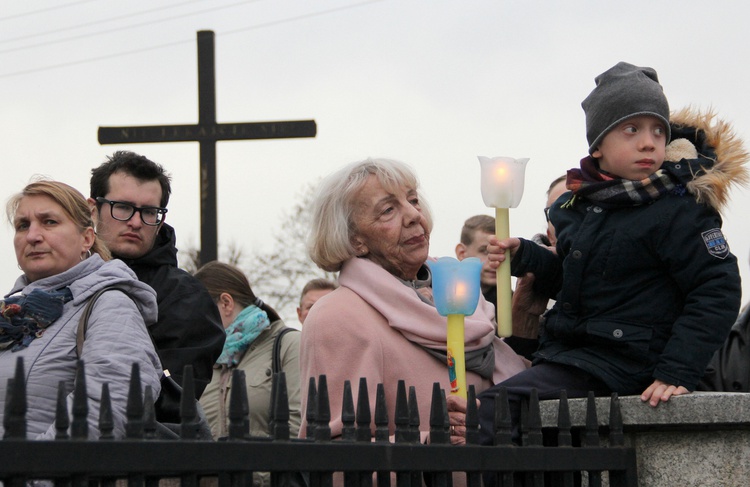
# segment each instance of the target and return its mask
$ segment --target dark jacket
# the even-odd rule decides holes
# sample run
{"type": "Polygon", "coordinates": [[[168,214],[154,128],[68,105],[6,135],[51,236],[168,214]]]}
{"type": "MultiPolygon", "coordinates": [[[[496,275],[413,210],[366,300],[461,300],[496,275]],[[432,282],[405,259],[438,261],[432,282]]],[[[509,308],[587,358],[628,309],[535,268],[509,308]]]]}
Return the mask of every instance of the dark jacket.
{"type": "MultiPolygon", "coordinates": [[[[513,336],[503,338],[504,342],[511,347],[516,354],[520,355],[530,361],[533,359],[533,355],[536,351],[538,347],[538,339],[532,339],[513,336]]],[[[497,286],[492,286],[482,292],[483,297],[497,309],[497,286]]]]}
{"type": "Polygon", "coordinates": [[[559,257],[529,241],[523,241],[512,263],[512,271],[516,276],[530,271],[537,275],[537,290],[557,300],[543,320],[536,362],[546,361],[576,366],[603,380],[612,390],[621,394],[639,394],[655,379],[694,390],[712,355],[723,343],[739,311],[741,291],[737,261],[724,244],[718,210],[725,201],[727,185],[733,180],[744,181],[746,175],[742,167],[747,155],[725,125],[711,126],[711,117],[683,113],[673,119],[673,139],[683,137],[695,145],[699,155],[695,161],[665,162],[662,167],[684,183],[682,195],[677,190],[640,206],[610,208],[582,197],[571,198],[571,193],[564,194],[553,206],[550,215],[558,237],[557,250],[559,257]]]}
{"type": "Polygon", "coordinates": [[[698,386],[698,390],[730,392],[750,392],[750,306],[747,306],[741,314],[732,328],[728,338],[723,345],[714,355],[706,370],[705,374],[698,386]]]}
{"type": "Polygon", "coordinates": [[[187,272],[177,267],[177,253],[174,229],[165,223],[157,235],[154,248],[142,257],[135,259],[122,259],[136,274],[139,280],[151,286],[157,292],[158,320],[148,328],[164,367],[178,383],[182,385],[183,367],[188,364],[193,365],[196,399],[200,396],[210,381],[213,373],[213,366],[221,353],[226,336],[217,307],[202,283],[187,272]]]}

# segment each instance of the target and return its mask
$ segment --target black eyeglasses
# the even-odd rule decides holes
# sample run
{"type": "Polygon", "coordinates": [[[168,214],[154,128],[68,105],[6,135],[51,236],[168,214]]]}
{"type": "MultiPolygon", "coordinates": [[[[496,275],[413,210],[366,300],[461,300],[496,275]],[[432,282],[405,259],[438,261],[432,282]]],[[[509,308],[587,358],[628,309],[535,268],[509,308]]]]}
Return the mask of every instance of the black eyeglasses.
{"type": "Polygon", "coordinates": [[[550,221],[549,212],[551,207],[545,207],[544,210],[544,214],[547,222],[549,223],[550,221]]]}
{"type": "Polygon", "coordinates": [[[102,197],[97,197],[96,202],[100,204],[109,204],[112,218],[119,221],[129,221],[137,211],[140,215],[141,220],[145,225],[156,226],[162,223],[168,210],[166,208],[154,207],[138,207],[128,203],[108,200],[102,197]]]}

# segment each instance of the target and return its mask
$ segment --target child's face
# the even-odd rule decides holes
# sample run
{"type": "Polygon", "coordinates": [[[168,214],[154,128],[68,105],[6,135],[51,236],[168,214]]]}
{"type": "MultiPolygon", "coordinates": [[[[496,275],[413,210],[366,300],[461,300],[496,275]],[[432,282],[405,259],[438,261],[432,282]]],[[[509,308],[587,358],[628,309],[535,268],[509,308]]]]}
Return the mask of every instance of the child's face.
{"type": "Polygon", "coordinates": [[[605,135],[596,151],[591,155],[599,160],[600,168],[608,173],[621,178],[631,180],[643,180],[658,170],[662,165],[665,157],[666,135],[666,129],[663,122],[658,118],[647,115],[642,115],[627,119],[605,135]]]}

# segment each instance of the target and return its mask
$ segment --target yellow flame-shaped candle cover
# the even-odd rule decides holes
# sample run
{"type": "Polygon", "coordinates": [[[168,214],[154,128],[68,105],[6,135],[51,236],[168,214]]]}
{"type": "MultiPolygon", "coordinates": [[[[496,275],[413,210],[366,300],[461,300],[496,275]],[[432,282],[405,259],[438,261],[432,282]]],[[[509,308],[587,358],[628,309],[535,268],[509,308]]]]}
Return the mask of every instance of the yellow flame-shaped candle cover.
{"type": "Polygon", "coordinates": [[[438,313],[447,317],[447,339],[446,348],[451,394],[458,395],[465,399],[467,395],[465,364],[465,346],[464,319],[466,315],[472,315],[475,311],[478,303],[480,292],[480,279],[482,264],[478,258],[473,257],[459,261],[454,258],[443,257],[435,261],[428,261],[432,274],[433,298],[438,313]]]}
{"type": "MultiPolygon", "coordinates": [[[[479,156],[481,171],[481,190],[483,200],[486,206],[495,208],[496,218],[496,235],[499,241],[510,237],[508,208],[517,208],[523,194],[525,169],[528,158],[517,159],[506,157],[497,157],[491,158],[479,156]]],[[[497,271],[497,307],[498,335],[504,337],[512,336],[511,289],[510,256],[508,254],[506,259],[502,262],[497,271]]]]}

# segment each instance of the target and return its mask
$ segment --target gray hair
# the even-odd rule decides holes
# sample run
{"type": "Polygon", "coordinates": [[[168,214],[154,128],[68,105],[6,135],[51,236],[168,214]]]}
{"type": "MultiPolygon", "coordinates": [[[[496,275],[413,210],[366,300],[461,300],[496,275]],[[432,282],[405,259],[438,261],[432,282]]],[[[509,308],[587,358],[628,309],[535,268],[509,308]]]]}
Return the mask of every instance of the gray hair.
{"type": "Polygon", "coordinates": [[[345,261],[356,255],[351,240],[356,230],[353,223],[354,199],[366,182],[370,175],[374,175],[385,190],[394,194],[400,188],[415,189],[430,232],[432,228],[432,215],[420,192],[417,176],[409,166],[396,160],[368,158],[348,165],[325,178],[318,187],[311,208],[311,230],[308,241],[309,256],[319,267],[328,272],[338,272],[345,261]]]}

